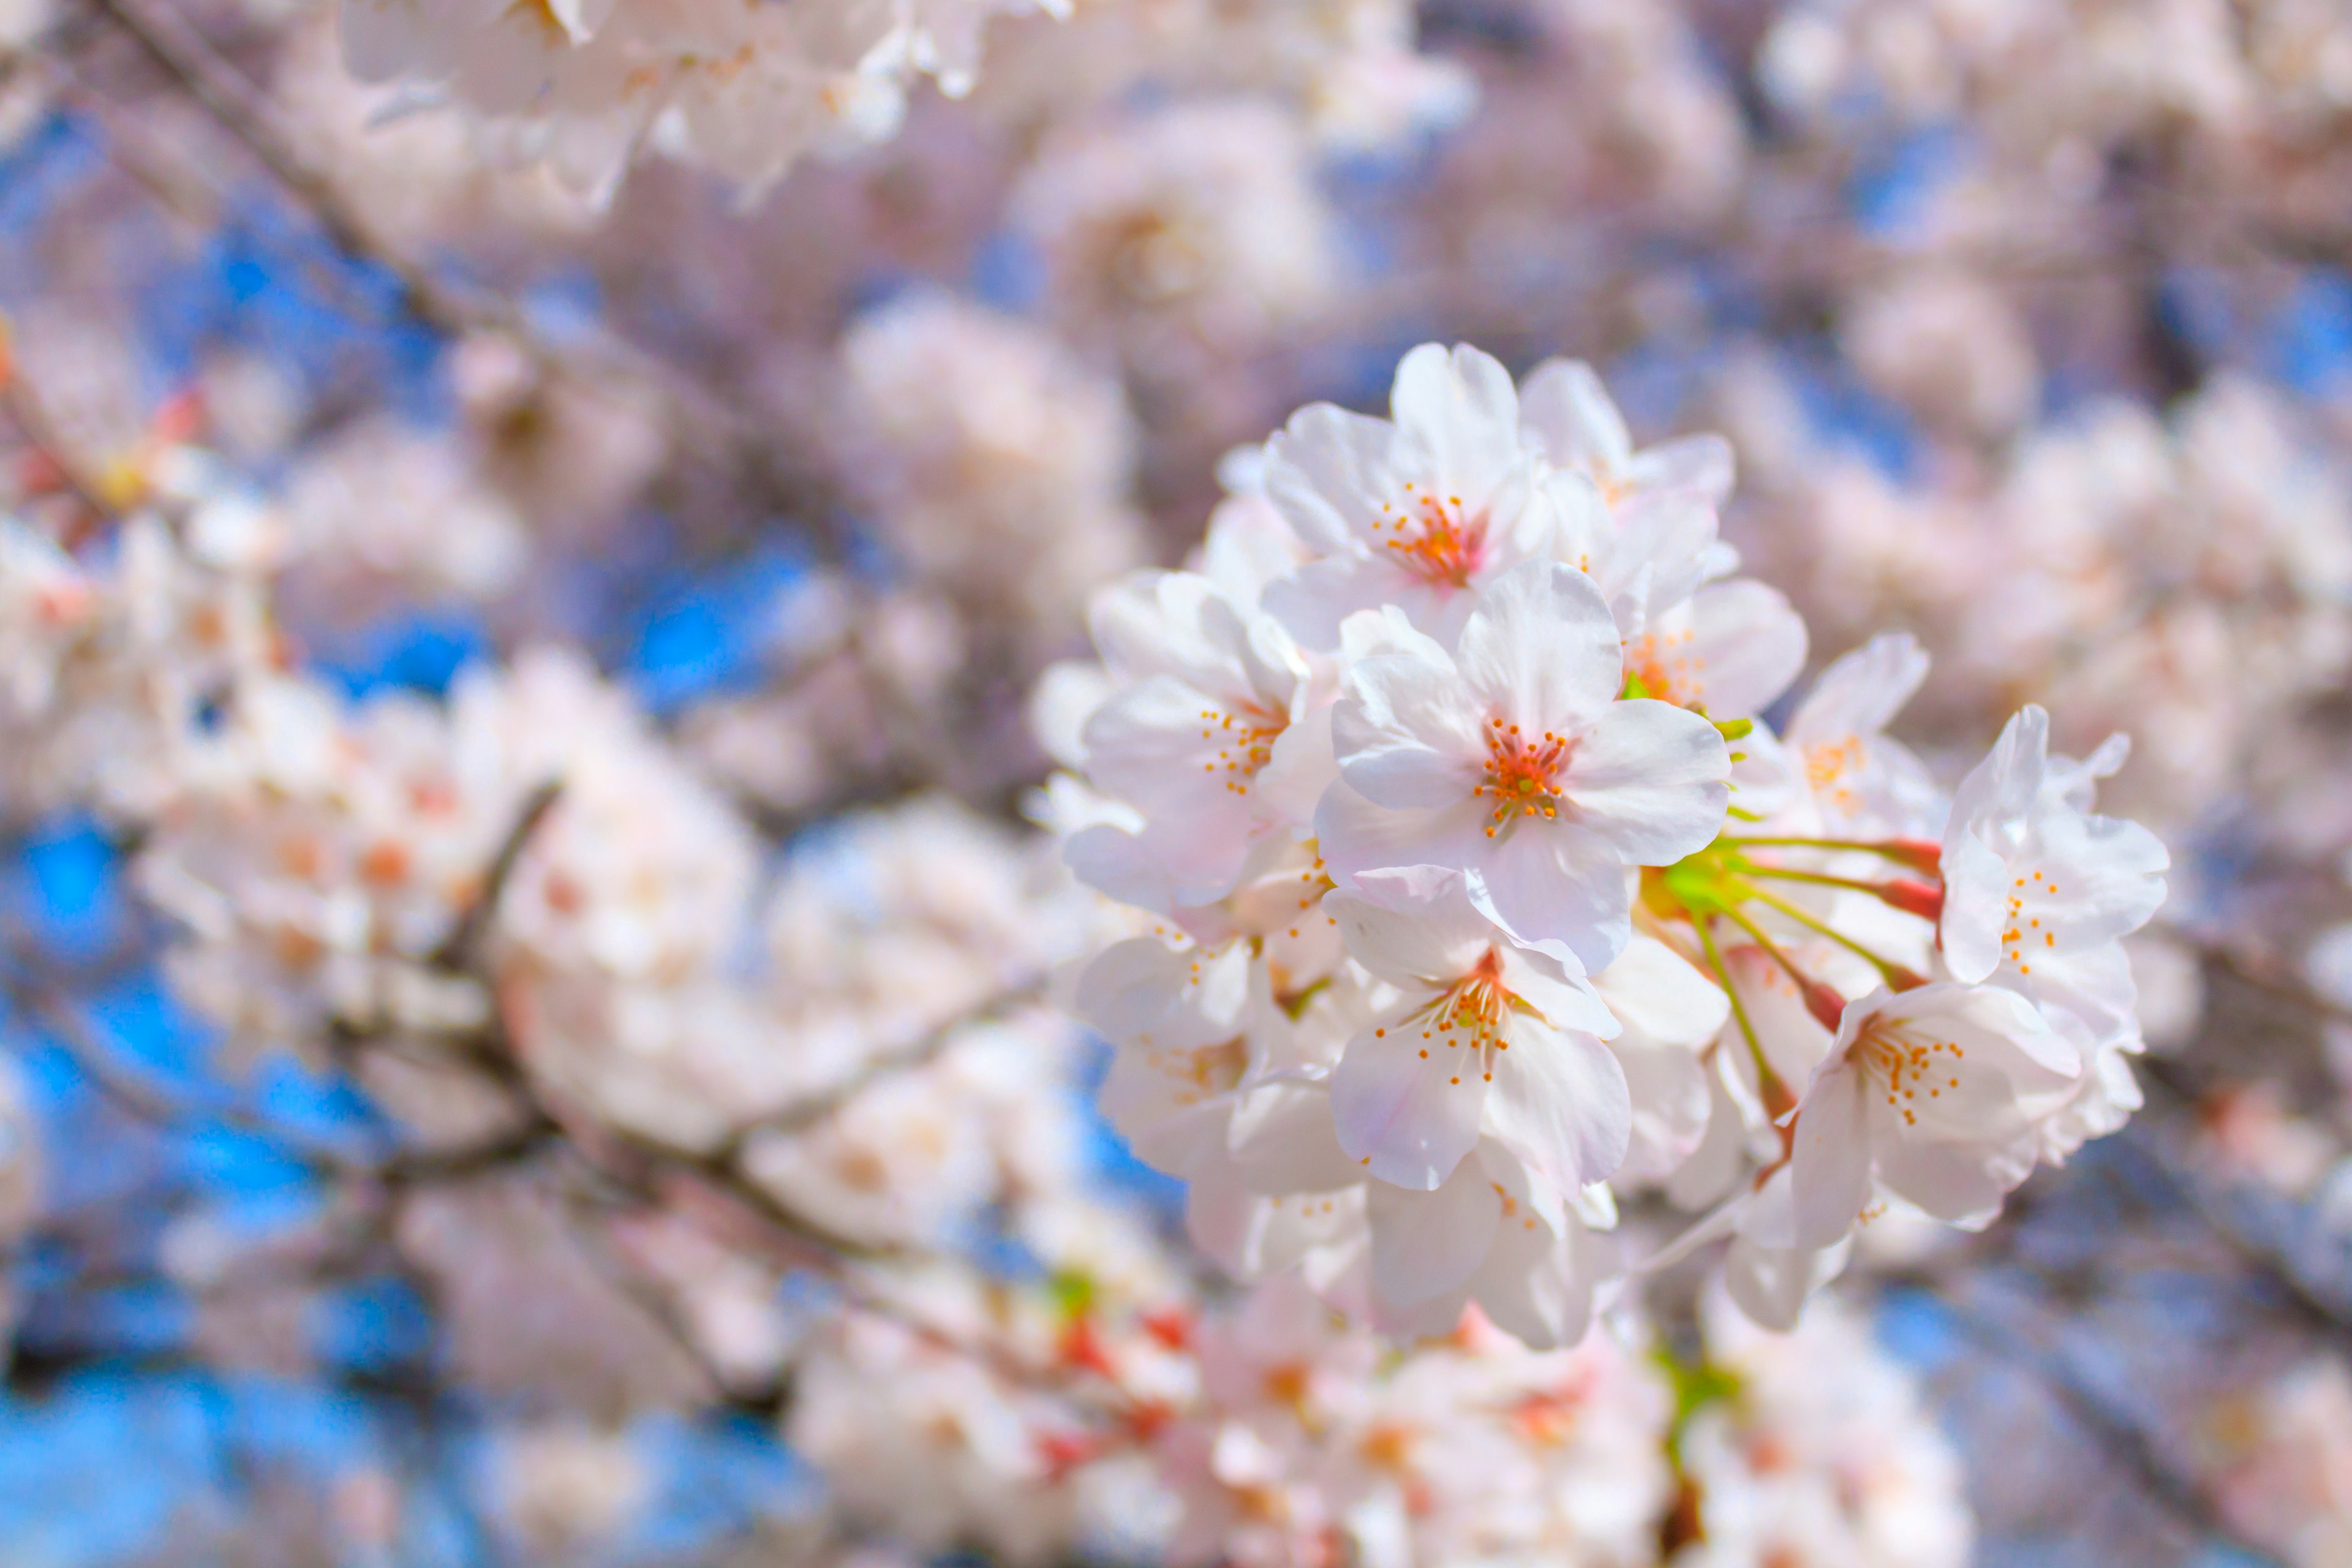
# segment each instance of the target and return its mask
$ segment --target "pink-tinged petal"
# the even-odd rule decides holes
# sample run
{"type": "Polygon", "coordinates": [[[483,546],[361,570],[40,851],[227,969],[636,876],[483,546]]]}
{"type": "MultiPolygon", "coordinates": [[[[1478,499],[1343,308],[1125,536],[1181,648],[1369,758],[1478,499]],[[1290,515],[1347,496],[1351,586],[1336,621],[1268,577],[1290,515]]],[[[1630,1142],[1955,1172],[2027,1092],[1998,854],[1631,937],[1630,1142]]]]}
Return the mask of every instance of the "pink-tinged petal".
{"type": "Polygon", "coordinates": [[[1825,1249],[1769,1248],[1743,1237],[1735,1238],[1725,1260],[1726,1285],[1733,1300],[1752,1321],[1775,1331],[1785,1332],[1794,1328],[1810,1296],[1843,1273],[1853,1248],[1849,1239],[1825,1249]]]}
{"type": "Polygon", "coordinates": [[[1791,744],[1802,747],[1836,742],[1852,736],[1873,737],[1886,727],[1923,683],[1928,671],[1928,657],[1910,634],[1890,632],[1840,658],[1824,669],[1797,710],[1786,732],[1791,744]]]}
{"type": "Polygon", "coordinates": [[[1501,1205],[1478,1163],[1470,1162],[1434,1192],[1412,1191],[1381,1183],[1370,1186],[1367,1208],[1371,1232],[1371,1284],[1376,1298],[1396,1308],[1408,1308],[1444,1295],[1464,1285],[1485,1259],[1499,1226],[1501,1205]]]}
{"type": "Polygon", "coordinates": [[[1627,468],[1633,455],[1630,433],[1599,376],[1584,362],[1559,359],[1545,362],[1530,374],[1518,393],[1522,433],[1531,445],[1555,464],[1615,474],[1627,468]]]}
{"type": "Polygon", "coordinates": [[[1064,847],[1064,859],[1075,877],[1082,883],[1122,903],[1166,913],[1174,909],[1174,891],[1170,875],[1140,835],[1109,824],[1096,824],[1073,834],[1064,847]]]}
{"type": "Polygon", "coordinates": [[[1697,491],[1717,509],[1728,500],[1735,485],[1736,461],[1732,445],[1718,434],[1704,433],[1674,439],[1639,453],[1626,468],[1626,479],[1634,488],[1643,490],[1684,489],[1697,491]]]}
{"type": "Polygon", "coordinates": [[[1496,1049],[1490,1058],[1495,1081],[1485,1108],[1486,1121],[1494,1135],[1564,1196],[1613,1173],[1623,1161],[1631,1133],[1633,1111],[1626,1078],[1614,1054],[1591,1036],[1547,1028],[1516,1017],[1508,1026],[1509,1049],[1496,1049]]]}
{"type": "Polygon", "coordinates": [[[1186,1227],[1190,1240],[1220,1266],[1244,1279],[1279,1273],[1298,1266],[1314,1253],[1343,1247],[1363,1230],[1365,1207],[1362,1184],[1318,1195],[1269,1197],[1250,1189],[1234,1167],[1211,1161],[1192,1177],[1187,1194],[1186,1227]]]}
{"type": "Polygon", "coordinates": [[[1892,999],[1891,1008],[1908,1005],[1913,1016],[1930,1016],[1966,1048],[1977,1050],[2000,1066],[2016,1092],[2026,1095],[2062,1089],[2080,1075],[2079,1055],[2058,1036],[2031,1000],[2000,988],[1937,984],[1912,991],[1892,999]]]}
{"type": "Polygon", "coordinates": [[[1484,777],[1486,747],[1480,716],[1467,700],[1450,662],[1438,667],[1407,655],[1387,655],[1365,660],[1349,671],[1332,719],[1332,735],[1339,770],[1358,793],[1376,804],[1393,808],[1438,808],[1466,800],[1484,777]]]}
{"type": "Polygon", "coordinates": [[[1963,779],[1954,793],[1944,844],[1948,856],[1966,836],[1986,837],[2000,846],[2012,843],[2033,808],[2048,770],[2048,718],[2042,708],[2029,704],[2011,718],[1988,754],[1963,779]]]}
{"type": "Polygon", "coordinates": [[[1613,508],[1615,539],[1608,566],[1599,574],[1599,584],[1619,616],[1622,630],[1629,636],[1644,629],[1651,621],[1686,601],[1707,577],[1719,524],[1715,510],[1694,491],[1678,490],[1633,496],[1613,508]]]}
{"type": "Polygon", "coordinates": [[[1805,623],[1782,594],[1762,583],[1744,579],[1701,588],[1692,600],[1689,641],[1675,651],[1689,660],[1696,676],[1700,699],[1711,719],[1735,719],[1757,714],[1780,696],[1803,668],[1809,646],[1805,623]]]}
{"type": "Polygon", "coordinates": [[[1318,848],[1333,879],[1344,885],[1368,870],[1430,865],[1466,870],[1479,864],[1487,852],[1486,815],[1480,802],[1465,795],[1459,805],[1435,810],[1396,810],[1374,805],[1350,787],[1344,775],[1327,791],[1317,810],[1315,823],[1318,848]]]}
{"type": "Polygon", "coordinates": [[[1625,1079],[1632,1106],[1632,1122],[1625,1157],[1616,1174],[1629,1181],[1661,1182],[1675,1174],[1700,1146],[1707,1130],[1711,1105],[1706,1071],[1696,1053],[1682,1046],[1658,1045],[1626,1036],[1610,1044],[1625,1079]]]}
{"type": "Polygon", "coordinates": [[[1729,798],[1730,758],[1720,732],[1704,719],[1665,703],[1638,699],[1613,704],[1598,727],[1571,751],[1562,784],[1579,822],[1604,837],[1627,865],[1667,865],[1706,846],[1722,828],[1729,798]]]}
{"type": "Polygon", "coordinates": [[[1579,1030],[1603,1039],[1614,1038],[1622,1027],[1593,984],[1583,977],[1581,967],[1561,944],[1547,948],[1517,945],[1517,941],[1496,925],[1502,940],[1496,950],[1503,985],[1555,1027],[1579,1030]]]}
{"type": "Polygon", "coordinates": [[[1985,981],[1999,965],[2002,956],[2001,934],[2008,927],[2008,901],[2011,879],[2007,861],[1974,836],[1963,836],[1947,845],[1940,860],[1947,892],[1938,925],[1946,963],[1956,979],[1971,984],[1985,981]]]}
{"type": "Polygon", "coordinates": [[[1706,1073],[1709,1106],[1705,1132],[1695,1148],[1664,1183],[1664,1195],[1676,1208],[1688,1212],[1705,1208],[1725,1197],[1746,1171],[1750,1132],[1748,1108],[1728,1085],[1729,1069],[1724,1064],[1729,1053],[1723,1053],[1706,1073]]]}
{"type": "Polygon", "coordinates": [[[1867,1088],[1860,1073],[1848,1062],[1824,1068],[1806,1091],[1792,1129],[1791,1192],[1798,1245],[1817,1249],[1835,1244],[1848,1234],[1868,1198],[1872,1151],[1864,1101],[1867,1088]]]}
{"type": "Polygon", "coordinates": [[[1637,935],[1593,982],[1603,1002],[1624,1026],[1654,1042],[1697,1048],[1715,1037],[1729,1016],[1728,998],[1715,982],[1655,938],[1637,935]]]}
{"type": "Polygon", "coordinates": [[[1976,1147],[1894,1138],[1878,1151],[1877,1170],[1884,1185],[1933,1216],[1969,1228],[1978,1228],[1999,1213],[2005,1194],[2031,1173],[2032,1158],[2029,1148],[2003,1158],[1976,1147]]]}
{"type": "Polygon", "coordinates": [[[1274,744],[1271,757],[1253,783],[1254,808],[1259,815],[1283,824],[1307,827],[1322,795],[1338,775],[1332,731],[1334,707],[1328,704],[1310,711],[1288,726],[1274,744]]]}
{"type": "Polygon", "coordinates": [[[1452,656],[1445,647],[1417,627],[1400,606],[1386,603],[1378,608],[1351,614],[1340,629],[1339,646],[1343,665],[1350,667],[1379,656],[1410,655],[1433,666],[1452,668],[1452,656]]]}
{"type": "Polygon", "coordinates": [[[1124,941],[1104,951],[1079,974],[1072,1008],[1087,1025],[1119,1045],[1146,1044],[1185,1049],[1230,1038],[1240,1030],[1248,1001],[1251,968],[1246,945],[1236,942],[1218,953],[1197,948],[1176,949],[1154,937],[1124,941]]]}
{"type": "Polygon", "coordinates": [[[2033,963],[2033,973],[2023,982],[2027,994],[2049,1013],[2075,1021],[2094,1045],[2137,1037],[2137,988],[2132,975],[2130,961],[2121,944],[2111,942],[2082,952],[2051,957],[2033,963]]]}
{"type": "Polygon", "coordinates": [[[2137,822],[2067,812],[2048,816],[2039,825],[2040,851],[2033,868],[2043,871],[2042,887],[2055,884],[2060,892],[2035,900],[2035,912],[2058,948],[2082,948],[2117,940],[2147,923],[2167,895],[2162,873],[2169,868],[2169,856],[2161,840],[2137,822]]]}
{"type": "MultiPolygon", "coordinates": [[[[1553,731],[1565,736],[1581,735],[1606,713],[1622,683],[1621,652],[1614,618],[1592,582],[1572,568],[1549,561],[1531,561],[1512,568],[1494,581],[1464,626],[1456,651],[1461,677],[1483,718],[1519,726],[1527,738],[1553,731]]],[[[1483,733],[1475,741],[1481,752],[1486,746],[1483,733]]]]}
{"type": "Polygon", "coordinates": [[[1265,495],[1307,545],[1324,553],[1358,549],[1373,539],[1372,523],[1382,517],[1382,508],[1395,501],[1392,468],[1398,445],[1396,429],[1385,421],[1357,415],[1326,403],[1300,409],[1267,444],[1264,480],[1265,495]]]}
{"type": "Polygon", "coordinates": [[[1370,1326],[1390,1341],[1407,1342],[1444,1338],[1459,1329],[1471,1289],[1467,1280],[1451,1289],[1424,1300],[1403,1304],[1388,1303],[1374,1296],[1368,1303],[1370,1326]]]}
{"type": "MultiPolygon", "coordinates": [[[[1231,1097],[1218,1092],[1215,1083],[1196,1081],[1183,1068],[1198,1054],[1137,1046],[1116,1053],[1099,1094],[1099,1108],[1139,1160],[1156,1170],[1179,1177],[1188,1174],[1204,1157],[1221,1154],[1232,1110],[1231,1097]]],[[[1231,1070],[1237,1075],[1240,1066],[1236,1048],[1231,1070]]]]}
{"type": "Polygon", "coordinates": [[[1322,909],[1339,921],[1350,955],[1379,978],[1440,990],[1470,973],[1491,948],[1509,941],[1473,903],[1461,872],[1432,864],[1367,871],[1351,879],[1351,886],[1327,895],[1322,909]]]}
{"type": "Polygon", "coordinates": [[[1612,1239],[1572,1225],[1567,1237],[1558,1237],[1528,1215],[1505,1218],[1487,1256],[1470,1280],[1471,1294],[1494,1324],[1536,1352],[1570,1346],[1580,1341],[1589,1326],[1594,1284],[1616,1271],[1616,1249],[1612,1239]]]}
{"type": "Polygon", "coordinates": [[[1558,943],[1591,974],[1604,971],[1630,938],[1631,895],[1624,866],[1610,841],[1570,820],[1523,820],[1491,839],[1484,838],[1484,816],[1471,824],[1479,837],[1471,853],[1477,877],[1471,889],[1474,901],[1526,942],[1558,943]]]}
{"type": "Polygon", "coordinates": [[[1227,1131],[1228,1162],[1239,1180],[1255,1191],[1269,1194],[1328,1193],[1361,1181],[1363,1166],[1339,1146],[1327,1088],[1319,1084],[1276,1083],[1251,1089],[1242,1096],[1227,1131]]]}
{"type": "Polygon", "coordinates": [[[1517,397],[1507,371],[1490,356],[1464,344],[1450,352],[1434,343],[1417,346],[1401,361],[1392,387],[1391,409],[1400,441],[1427,457],[1431,479],[1441,488],[1440,498],[1457,497],[1472,510],[1486,505],[1508,471],[1519,462],[1517,397]]]}
{"type": "Polygon", "coordinates": [[[1365,1029],[1351,1038],[1329,1081],[1331,1109],[1340,1147],[1380,1181],[1420,1191],[1433,1190],[1447,1180],[1476,1142],[1487,1088],[1474,1055],[1429,1025],[1402,1019],[1365,1029]]]}

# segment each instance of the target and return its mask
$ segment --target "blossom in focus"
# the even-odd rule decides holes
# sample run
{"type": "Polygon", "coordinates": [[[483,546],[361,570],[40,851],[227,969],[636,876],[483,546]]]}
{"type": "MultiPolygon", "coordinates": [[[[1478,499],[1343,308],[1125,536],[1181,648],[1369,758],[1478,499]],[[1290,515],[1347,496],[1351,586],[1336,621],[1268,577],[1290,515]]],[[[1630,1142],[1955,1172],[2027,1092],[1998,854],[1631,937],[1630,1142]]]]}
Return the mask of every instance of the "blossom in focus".
{"type": "Polygon", "coordinates": [[[1317,811],[1318,841],[1338,878],[1382,868],[1430,863],[1476,877],[1481,902],[1524,939],[1559,942],[1591,972],[1605,966],[1629,936],[1626,868],[1669,863],[1704,846],[1719,829],[1729,794],[1727,750],[1715,727],[1695,714],[1652,699],[1619,700],[1622,666],[1613,618],[1581,574],[1540,561],[1512,570],[1481,595],[1450,651],[1422,630],[1395,620],[1363,624],[1364,652],[1352,661],[1332,723],[1340,776],[1317,811]]]}

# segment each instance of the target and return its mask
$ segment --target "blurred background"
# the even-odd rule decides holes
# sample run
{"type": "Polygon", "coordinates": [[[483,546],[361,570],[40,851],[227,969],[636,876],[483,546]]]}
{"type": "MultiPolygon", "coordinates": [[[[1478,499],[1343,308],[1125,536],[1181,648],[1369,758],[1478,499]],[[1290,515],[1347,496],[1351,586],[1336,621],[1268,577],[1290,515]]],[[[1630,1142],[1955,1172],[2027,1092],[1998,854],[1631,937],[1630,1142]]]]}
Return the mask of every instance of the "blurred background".
{"type": "MultiPolygon", "coordinates": [[[[1147,1501],[1063,1494],[1061,1461],[987,1483],[908,1456],[1011,1416],[918,1382],[814,1259],[893,1248],[1007,1294],[1165,1289],[1179,1199],[1089,1109],[1101,1048],[1040,1000],[1098,919],[1035,826],[1050,755],[1026,718],[1037,678],[1086,647],[1086,596],[1119,572],[1181,560],[1269,430],[1315,398],[1377,411],[1400,353],[1425,339],[1594,363],[1642,441],[1718,429],[1739,460],[1725,535],[1807,615],[1815,667],[1890,627],[1918,635],[1937,667],[1900,732],[1948,773],[2031,700],[2077,755],[2121,729],[2134,748],[2105,799],[2171,846],[2171,900],[2133,951],[2152,1053],[2138,1119],[2028,1185],[1985,1235],[1878,1247],[1837,1289],[1949,1447],[1982,1563],[2352,1563],[2352,10],[2318,0],[1077,0],[1066,18],[1018,5],[689,6],[240,0],[8,0],[0,5],[0,1564],[703,1564],[1151,1561],[1147,1501]],[[629,74],[655,58],[693,79],[656,114],[629,74]],[[875,63],[899,11],[929,18],[922,49],[875,63]]],[[[1668,1520],[1635,1531],[1678,1563],[1888,1563],[1896,1556],[1692,1555],[1668,1520]]]]}

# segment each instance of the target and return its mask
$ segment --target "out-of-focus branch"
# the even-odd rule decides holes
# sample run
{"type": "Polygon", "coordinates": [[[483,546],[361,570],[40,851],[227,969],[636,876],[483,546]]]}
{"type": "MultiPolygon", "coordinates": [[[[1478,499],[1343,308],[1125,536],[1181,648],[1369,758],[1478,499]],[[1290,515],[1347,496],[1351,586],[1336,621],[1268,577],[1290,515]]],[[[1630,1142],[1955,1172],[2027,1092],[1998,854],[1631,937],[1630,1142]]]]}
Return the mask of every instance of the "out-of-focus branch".
{"type": "Polygon", "coordinates": [[[709,391],[687,372],[605,331],[583,343],[551,342],[511,300],[489,289],[452,286],[384,242],[342,196],[326,173],[309,158],[255,87],[178,12],[151,0],[90,0],[90,5],[140,47],[163,73],[247,150],[313,218],[338,250],[377,265],[396,282],[405,309],[444,334],[499,332],[521,348],[541,373],[592,388],[616,376],[638,383],[657,400],[677,449],[701,452],[732,468],[762,500],[795,520],[803,536],[823,556],[836,558],[844,542],[835,534],[832,488],[812,466],[792,462],[786,444],[745,416],[738,401],[709,391]]]}
{"type": "Polygon", "coordinates": [[[739,1129],[723,1146],[731,1159],[750,1137],[761,1133],[789,1133],[807,1129],[836,1112],[877,1083],[931,1063],[967,1027],[1000,1017],[1036,999],[1043,994],[1046,977],[1034,974],[1006,985],[983,1001],[906,1046],[873,1057],[843,1079],[739,1129]]]}
{"type": "Polygon", "coordinates": [[[2288,1568],[2270,1549],[2246,1536],[2229,1520],[2201,1483],[2170,1461],[2150,1432],[2079,1372],[2068,1358],[2038,1343],[2021,1328],[1960,1299],[1941,1282],[1895,1273],[1882,1277],[1885,1283],[1925,1296],[1959,1334],[1984,1352],[2032,1378],[2107,1456],[2127,1469],[2137,1485],[2185,1525],[2265,1568],[2288,1568]]]}
{"type": "Polygon", "coordinates": [[[558,779],[538,785],[526,798],[484,873],[480,889],[430,961],[439,968],[462,971],[478,968],[482,956],[480,950],[511,874],[532,837],[560,799],[562,783],[558,779]]]}

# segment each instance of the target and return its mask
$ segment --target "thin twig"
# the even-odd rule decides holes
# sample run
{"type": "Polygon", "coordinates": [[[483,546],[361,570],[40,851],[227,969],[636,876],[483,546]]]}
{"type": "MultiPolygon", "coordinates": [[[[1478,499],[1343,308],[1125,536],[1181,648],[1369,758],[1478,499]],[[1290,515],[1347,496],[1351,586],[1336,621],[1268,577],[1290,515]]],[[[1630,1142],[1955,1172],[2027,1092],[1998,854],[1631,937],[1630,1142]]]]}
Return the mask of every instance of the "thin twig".
{"type": "Polygon", "coordinates": [[[2081,1374],[2069,1359],[2035,1343],[2011,1325],[1929,1283],[1892,1276],[1887,1281],[1929,1298],[1960,1334],[1993,1356],[2032,1377],[2105,1453],[2123,1465],[2141,1488],[2187,1526],[2268,1568],[2288,1568],[2279,1557],[2236,1529],[2199,1480],[2174,1465],[2162,1452],[2152,1434],[2081,1374]]]}

